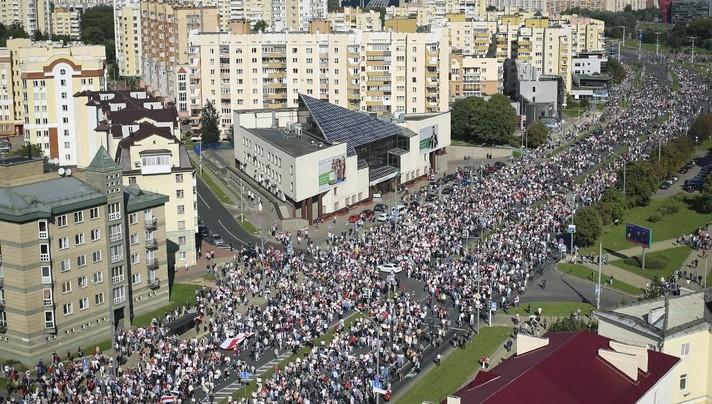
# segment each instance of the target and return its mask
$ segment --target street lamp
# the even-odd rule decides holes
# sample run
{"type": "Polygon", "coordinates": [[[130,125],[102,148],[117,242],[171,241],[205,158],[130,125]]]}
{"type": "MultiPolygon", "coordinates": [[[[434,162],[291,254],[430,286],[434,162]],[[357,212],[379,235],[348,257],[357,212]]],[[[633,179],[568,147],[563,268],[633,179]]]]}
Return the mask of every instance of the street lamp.
{"type": "Polygon", "coordinates": [[[259,227],[261,246],[261,253],[264,249],[263,226],[263,220],[262,216],[263,206],[260,198],[258,205],[259,223],[259,227]]]}
{"type": "MultiPolygon", "coordinates": [[[[354,308],[355,311],[362,314],[366,319],[372,323],[377,330],[378,336],[378,345],[376,355],[376,375],[380,376],[380,358],[381,340],[381,336],[382,330],[381,325],[376,322],[367,314],[363,312],[357,308],[354,308]]],[[[376,393],[376,404],[379,404],[380,393],[376,393]]],[[[373,389],[373,385],[371,382],[372,387],[373,389]]]]}

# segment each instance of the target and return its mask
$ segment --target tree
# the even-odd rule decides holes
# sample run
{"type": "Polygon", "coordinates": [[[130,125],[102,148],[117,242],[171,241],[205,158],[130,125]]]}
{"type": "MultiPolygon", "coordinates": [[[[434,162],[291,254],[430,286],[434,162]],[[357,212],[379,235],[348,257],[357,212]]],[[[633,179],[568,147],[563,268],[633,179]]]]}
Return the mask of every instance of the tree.
{"type": "Polygon", "coordinates": [[[576,239],[578,246],[591,246],[598,238],[602,229],[601,219],[595,208],[590,206],[579,210],[575,213],[574,220],[576,227],[575,241],[576,239]]]}
{"type": "Polygon", "coordinates": [[[216,143],[220,141],[219,119],[218,113],[212,104],[208,101],[202,110],[200,121],[202,142],[207,143],[216,143]]]}
{"type": "Polygon", "coordinates": [[[702,142],[712,137],[712,113],[703,113],[698,115],[688,132],[691,137],[698,142],[702,142]]]}
{"type": "Polygon", "coordinates": [[[260,20],[256,22],[252,30],[252,32],[256,33],[260,32],[264,32],[268,26],[266,22],[264,20],[260,20]]]}
{"type": "Polygon", "coordinates": [[[712,212],[712,176],[707,176],[704,183],[702,190],[702,210],[706,212],[712,212]]]}
{"type": "Polygon", "coordinates": [[[527,130],[526,141],[528,148],[536,148],[545,143],[546,143],[548,136],[548,130],[545,124],[540,120],[536,120],[533,124],[529,126],[527,130]]]}
{"type": "Polygon", "coordinates": [[[613,58],[609,58],[607,66],[608,66],[608,73],[611,75],[614,82],[618,83],[622,82],[625,78],[626,74],[625,70],[622,65],[617,59],[613,58]]]}
{"type": "Polygon", "coordinates": [[[618,220],[621,220],[625,211],[625,200],[622,193],[616,189],[608,188],[600,200],[593,205],[601,218],[601,222],[605,225],[610,224],[618,220]]]}
{"type": "Polygon", "coordinates": [[[33,157],[42,157],[44,153],[40,144],[31,144],[28,142],[24,143],[18,148],[14,150],[9,154],[16,156],[29,157],[30,155],[33,157]],[[29,150],[27,149],[29,145],[29,150]]]}
{"type": "Polygon", "coordinates": [[[82,15],[80,22],[80,37],[81,41],[88,44],[103,45],[106,49],[107,64],[115,64],[115,58],[114,29],[113,14],[113,10],[111,6],[98,6],[87,9],[82,15]]]}
{"type": "MultiPolygon", "coordinates": [[[[643,206],[648,204],[651,195],[657,188],[657,180],[655,174],[655,170],[652,164],[648,161],[635,161],[627,163],[627,166],[625,178],[626,192],[625,194],[627,207],[643,206]]],[[[623,172],[622,168],[618,175],[620,189],[622,189],[623,183],[623,172]]]]}
{"type": "Polygon", "coordinates": [[[508,98],[501,94],[496,94],[486,101],[481,97],[470,97],[457,101],[453,104],[451,126],[453,138],[473,143],[498,144],[508,144],[517,126],[516,113],[510,104],[508,98]]]}
{"type": "Polygon", "coordinates": [[[8,26],[0,24],[0,47],[5,47],[7,39],[14,38],[28,38],[29,36],[22,26],[19,22],[15,22],[8,26]]]}

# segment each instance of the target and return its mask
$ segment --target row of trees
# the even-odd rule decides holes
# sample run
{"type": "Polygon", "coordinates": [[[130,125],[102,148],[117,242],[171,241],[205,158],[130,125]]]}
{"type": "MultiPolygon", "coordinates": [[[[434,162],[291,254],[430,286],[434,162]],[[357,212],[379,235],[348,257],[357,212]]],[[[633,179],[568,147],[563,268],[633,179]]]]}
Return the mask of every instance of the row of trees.
{"type": "MultiPolygon", "coordinates": [[[[689,136],[681,136],[676,139],[662,146],[660,152],[660,159],[658,163],[658,154],[654,152],[650,159],[627,162],[625,170],[625,196],[623,192],[623,184],[624,174],[622,168],[618,173],[617,188],[607,190],[599,201],[588,207],[577,210],[574,221],[577,227],[576,240],[580,246],[590,246],[597,240],[601,233],[603,226],[622,219],[624,214],[627,209],[648,204],[652,195],[656,192],[661,180],[675,174],[691,157],[695,149],[695,144],[689,136]]],[[[712,200],[712,183],[710,183],[710,197],[712,200]]]]}
{"type": "Polygon", "coordinates": [[[495,94],[487,100],[481,97],[470,97],[456,101],[452,107],[452,139],[459,140],[477,144],[499,145],[511,143],[513,135],[517,127],[517,120],[516,113],[507,97],[501,94],[495,94]]]}
{"type": "Polygon", "coordinates": [[[80,24],[80,37],[81,41],[87,44],[101,45],[105,46],[106,50],[107,63],[111,65],[115,65],[115,51],[113,14],[113,10],[111,6],[96,6],[88,9],[82,14],[80,24]]]}
{"type": "Polygon", "coordinates": [[[572,8],[564,12],[564,14],[575,14],[581,16],[594,18],[605,22],[605,35],[609,37],[616,37],[620,38],[622,34],[622,26],[626,26],[626,33],[633,33],[639,21],[648,22],[654,22],[659,18],[660,14],[659,9],[654,7],[641,10],[633,10],[629,4],[623,11],[615,12],[600,10],[593,10],[577,7],[572,8]]]}

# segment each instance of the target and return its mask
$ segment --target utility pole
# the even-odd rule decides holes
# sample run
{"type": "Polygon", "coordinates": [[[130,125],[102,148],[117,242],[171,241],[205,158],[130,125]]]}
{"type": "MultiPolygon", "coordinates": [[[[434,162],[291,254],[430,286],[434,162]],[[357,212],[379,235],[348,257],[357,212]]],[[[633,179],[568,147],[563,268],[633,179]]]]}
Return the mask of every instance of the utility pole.
{"type": "Polygon", "coordinates": [[[602,288],[601,286],[602,268],[602,236],[599,242],[598,274],[598,278],[596,294],[596,306],[597,310],[600,309],[600,304],[602,288]]]}
{"type": "Polygon", "coordinates": [[[618,51],[617,58],[619,62],[621,58],[621,42],[619,42],[618,44],[617,51],[618,51]]]}
{"type": "Polygon", "coordinates": [[[638,37],[639,41],[638,52],[638,61],[640,61],[641,57],[642,39],[641,32],[642,31],[638,30],[638,37]]]}
{"type": "Polygon", "coordinates": [[[622,33],[622,39],[623,45],[625,48],[625,43],[626,35],[625,37],[626,30],[626,26],[621,26],[623,30],[622,33]]]}
{"type": "Polygon", "coordinates": [[[691,42],[691,63],[695,64],[694,63],[695,51],[695,41],[697,37],[695,36],[689,36],[689,38],[691,42]]]}
{"type": "Polygon", "coordinates": [[[660,32],[658,31],[655,32],[656,38],[656,56],[659,56],[659,38],[660,32]]]}

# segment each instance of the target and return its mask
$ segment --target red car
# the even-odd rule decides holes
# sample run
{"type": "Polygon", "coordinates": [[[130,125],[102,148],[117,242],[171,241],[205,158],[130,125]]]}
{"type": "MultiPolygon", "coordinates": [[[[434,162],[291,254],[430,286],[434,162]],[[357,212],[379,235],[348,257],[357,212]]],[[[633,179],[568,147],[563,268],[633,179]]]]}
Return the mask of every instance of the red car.
{"type": "Polygon", "coordinates": [[[369,219],[373,217],[374,215],[374,211],[369,209],[366,209],[361,212],[361,216],[366,219],[369,219]]]}
{"type": "Polygon", "coordinates": [[[349,216],[348,221],[350,223],[355,223],[359,221],[361,217],[359,214],[355,214],[357,215],[353,215],[349,216]]]}

